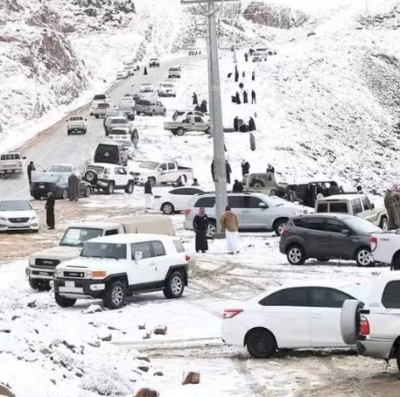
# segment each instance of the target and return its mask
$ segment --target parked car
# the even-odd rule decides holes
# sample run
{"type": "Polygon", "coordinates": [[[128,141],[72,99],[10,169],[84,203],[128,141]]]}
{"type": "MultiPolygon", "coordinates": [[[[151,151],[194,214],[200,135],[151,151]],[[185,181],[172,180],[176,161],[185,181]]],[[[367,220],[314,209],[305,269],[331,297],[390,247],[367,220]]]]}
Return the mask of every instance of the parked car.
{"type": "Polygon", "coordinates": [[[172,132],[173,135],[181,136],[185,135],[186,132],[191,131],[200,131],[206,134],[210,134],[210,130],[211,126],[210,122],[207,118],[203,118],[198,116],[187,115],[178,120],[166,122],[164,124],[164,129],[172,132]]]}
{"type": "Polygon", "coordinates": [[[188,55],[191,56],[200,55],[201,53],[202,52],[198,49],[196,48],[192,48],[188,50],[188,55]]]}
{"type": "Polygon", "coordinates": [[[175,236],[175,230],[171,219],[164,216],[151,214],[153,215],[144,215],[126,216],[114,218],[109,218],[103,221],[95,221],[75,223],[69,225],[62,238],[58,246],[45,249],[35,253],[29,258],[29,264],[25,271],[32,289],[43,291],[48,291],[52,288],[50,284],[53,279],[56,266],[65,261],[79,257],[80,253],[85,242],[97,237],[111,235],[133,233],[153,233],[156,229],[158,234],[171,236],[175,236]]]}
{"type": "Polygon", "coordinates": [[[370,222],[356,216],[343,214],[318,214],[313,214],[294,217],[288,221],[282,229],[280,244],[280,252],[286,255],[289,263],[293,265],[302,265],[307,259],[314,258],[321,262],[325,262],[331,259],[335,259],[352,260],[356,261],[358,266],[369,266],[375,264],[371,252],[371,234],[381,232],[382,230],[370,222]]]}
{"type": "Polygon", "coordinates": [[[104,126],[105,130],[105,134],[107,137],[109,133],[113,128],[117,128],[130,127],[131,125],[130,121],[125,117],[121,115],[118,116],[110,117],[108,117],[105,121],[104,126]]]}
{"type": "Polygon", "coordinates": [[[111,108],[111,104],[107,102],[103,102],[105,103],[98,103],[91,107],[90,110],[90,115],[95,117],[96,118],[103,117],[106,115],[107,111],[107,110],[111,108]]]}
{"type": "Polygon", "coordinates": [[[135,107],[136,106],[132,105],[132,102],[125,101],[121,101],[119,105],[119,107],[120,115],[121,115],[127,119],[129,121],[134,121],[136,112],[135,107]]]}
{"type": "Polygon", "coordinates": [[[12,175],[13,174],[22,174],[24,169],[24,162],[22,161],[27,158],[22,156],[20,152],[7,152],[9,153],[4,153],[0,155],[0,176],[12,175]]]}
{"type": "Polygon", "coordinates": [[[149,66],[150,68],[153,67],[160,67],[160,62],[159,58],[151,58],[149,62],[149,66]]]}
{"type": "Polygon", "coordinates": [[[199,194],[204,194],[204,191],[196,187],[185,186],[183,187],[177,187],[162,195],[154,195],[154,204],[155,208],[159,208],[163,213],[168,215],[170,214],[183,212],[188,206],[190,200],[194,195],[199,194]]]}
{"type": "Polygon", "coordinates": [[[39,219],[34,209],[31,205],[28,200],[16,199],[2,199],[0,202],[0,232],[13,231],[27,231],[38,232],[39,228],[39,219]]]}
{"type": "Polygon", "coordinates": [[[118,72],[117,76],[117,80],[123,80],[129,77],[129,72],[125,70],[121,72],[118,72]]]}
{"type": "Polygon", "coordinates": [[[124,149],[127,153],[128,159],[133,159],[134,155],[134,151],[135,147],[131,139],[131,136],[119,136],[117,135],[113,136],[111,131],[110,139],[112,137],[114,141],[119,144],[122,145],[123,151],[124,149]]]}
{"type": "MultiPolygon", "coordinates": [[[[289,218],[302,214],[307,213],[307,209],[299,205],[295,205],[277,197],[270,197],[261,193],[255,193],[246,192],[242,193],[228,193],[228,204],[237,216],[239,221],[239,228],[243,230],[259,230],[274,231],[279,236],[289,218]]],[[[216,213],[216,207],[215,192],[195,195],[190,201],[185,213],[185,219],[184,226],[185,230],[193,230],[193,220],[200,207],[204,207],[209,220],[209,228],[208,235],[212,236],[216,230],[216,213]]]]}
{"type": "Polygon", "coordinates": [[[38,165],[35,166],[36,170],[31,172],[33,173],[31,175],[32,181],[36,181],[38,178],[44,174],[64,174],[68,176],[74,173],[79,176],[80,176],[80,172],[78,167],[76,165],[67,163],[56,163],[51,166],[47,171],[43,168],[38,165]]]}
{"type": "MultiPolygon", "coordinates": [[[[47,197],[48,193],[50,192],[54,193],[56,199],[68,199],[69,195],[68,188],[68,181],[69,175],[62,173],[45,173],[33,182],[32,183],[30,189],[31,196],[36,200],[39,200],[43,197],[47,197]]],[[[84,197],[90,197],[91,193],[91,189],[90,184],[82,180],[79,183],[79,196],[84,197]]]]}
{"type": "Polygon", "coordinates": [[[129,135],[129,138],[136,146],[139,139],[139,135],[137,130],[129,127],[121,127],[117,128],[113,128],[110,132],[108,138],[113,140],[121,138],[128,137],[129,135]]]}
{"type": "Polygon", "coordinates": [[[152,116],[159,115],[165,116],[166,114],[166,108],[160,101],[152,100],[141,99],[136,102],[136,111],[137,115],[143,114],[152,116]]]}
{"type": "Polygon", "coordinates": [[[140,92],[143,93],[153,93],[155,90],[155,88],[153,84],[149,82],[145,82],[141,84],[140,88],[140,92]]]}
{"type": "Polygon", "coordinates": [[[94,156],[94,163],[105,163],[114,164],[122,166],[126,166],[128,163],[128,157],[126,152],[121,145],[111,140],[107,140],[99,143],[95,151],[94,156]]]}
{"type": "Polygon", "coordinates": [[[267,53],[261,52],[255,52],[252,57],[252,61],[253,63],[267,61],[267,53]]]}
{"type": "Polygon", "coordinates": [[[111,99],[109,95],[105,94],[96,94],[98,95],[94,95],[91,105],[92,106],[93,106],[98,103],[111,102],[111,99]]]}
{"type": "Polygon", "coordinates": [[[131,173],[134,175],[136,183],[143,185],[145,184],[149,177],[153,186],[160,184],[171,184],[177,181],[178,178],[181,177],[185,183],[193,179],[193,170],[192,168],[180,166],[177,162],[173,161],[166,162],[150,161],[146,161],[139,164],[139,168],[131,173]]]}
{"type": "Polygon", "coordinates": [[[377,233],[372,234],[371,239],[371,249],[373,257],[375,262],[383,264],[390,265],[393,270],[400,270],[400,235],[397,233],[384,232],[382,233],[377,233]]]}
{"type": "Polygon", "coordinates": [[[165,298],[170,299],[176,299],[182,296],[185,288],[188,284],[189,262],[190,258],[186,253],[178,238],[155,234],[128,234],[99,237],[86,242],[83,247],[79,258],[64,262],[57,266],[54,281],[55,301],[61,307],[72,307],[78,299],[102,299],[105,306],[109,309],[118,309],[126,305],[126,298],[134,294],[157,291],[163,291],[165,298]]]}
{"type": "Polygon", "coordinates": [[[82,134],[86,134],[87,130],[87,126],[86,121],[88,121],[81,116],[71,116],[67,121],[66,119],[67,125],[67,134],[70,135],[74,133],[82,134]]]}
{"type": "Polygon", "coordinates": [[[400,356],[399,352],[400,330],[400,276],[398,272],[390,272],[375,278],[367,292],[364,300],[360,299],[349,299],[344,302],[341,313],[341,332],[343,340],[346,344],[351,345],[356,343],[358,354],[364,356],[388,361],[392,359],[396,359],[398,368],[400,371],[400,356]]]}
{"type": "Polygon", "coordinates": [[[173,67],[169,69],[168,74],[168,78],[180,78],[181,76],[181,72],[180,68],[176,67],[173,67]]]}
{"type": "Polygon", "coordinates": [[[346,195],[336,195],[323,198],[316,201],[315,212],[330,213],[343,213],[355,215],[370,221],[384,230],[387,230],[388,218],[386,210],[383,208],[375,208],[375,206],[369,199],[367,195],[363,194],[348,194],[346,195]]]}
{"type": "Polygon", "coordinates": [[[175,121],[178,119],[182,119],[186,118],[190,116],[197,116],[203,118],[203,119],[207,117],[206,115],[201,112],[188,110],[179,110],[175,111],[172,117],[172,120],[175,121]]]}
{"type": "Polygon", "coordinates": [[[128,169],[119,165],[99,162],[97,163],[87,165],[84,174],[83,179],[88,182],[93,190],[102,191],[109,195],[114,193],[115,190],[124,190],[127,194],[132,194],[134,190],[134,180],[133,176],[129,174],[128,169]]]}
{"type": "Polygon", "coordinates": [[[161,82],[158,91],[158,96],[161,97],[176,97],[176,88],[174,84],[170,82],[161,82]]]}
{"type": "Polygon", "coordinates": [[[281,189],[285,192],[287,184],[284,182],[278,182],[274,173],[268,172],[262,172],[260,173],[251,173],[244,176],[242,180],[242,184],[245,191],[253,191],[257,190],[265,194],[273,196],[283,197],[284,196],[276,193],[277,191],[281,189]]]}
{"type": "Polygon", "coordinates": [[[226,344],[246,347],[250,355],[255,358],[270,358],[278,349],[340,348],[351,348],[342,340],[341,331],[341,307],[346,299],[364,299],[366,289],[357,285],[334,285],[323,280],[322,282],[305,282],[288,284],[270,289],[245,302],[239,302],[224,311],[221,336],[226,344]]]}

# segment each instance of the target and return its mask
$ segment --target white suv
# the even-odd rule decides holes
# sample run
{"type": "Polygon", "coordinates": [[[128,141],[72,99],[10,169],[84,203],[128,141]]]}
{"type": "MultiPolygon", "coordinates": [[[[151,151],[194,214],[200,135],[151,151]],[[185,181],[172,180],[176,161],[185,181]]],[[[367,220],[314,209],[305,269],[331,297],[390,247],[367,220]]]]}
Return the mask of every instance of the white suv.
{"type": "Polygon", "coordinates": [[[83,175],[83,179],[91,184],[92,189],[101,190],[105,191],[108,194],[113,194],[115,190],[125,190],[125,193],[132,194],[134,190],[134,177],[129,173],[127,168],[122,166],[105,163],[94,163],[87,166],[83,175]]]}
{"type": "Polygon", "coordinates": [[[341,315],[341,332],[344,342],[349,345],[356,344],[358,353],[361,355],[385,360],[396,359],[400,371],[400,273],[396,272],[389,272],[375,279],[370,288],[363,303],[357,300],[346,300],[343,305],[341,315]]]}
{"type": "Polygon", "coordinates": [[[84,244],[80,257],[60,264],[56,269],[54,281],[55,300],[60,307],[70,307],[74,305],[77,299],[102,299],[105,306],[110,309],[118,309],[126,304],[126,297],[134,294],[146,292],[162,291],[167,299],[175,299],[181,297],[188,282],[189,263],[190,257],[186,255],[183,246],[177,238],[162,235],[142,234],[128,234],[101,237],[90,240],[84,244]]]}

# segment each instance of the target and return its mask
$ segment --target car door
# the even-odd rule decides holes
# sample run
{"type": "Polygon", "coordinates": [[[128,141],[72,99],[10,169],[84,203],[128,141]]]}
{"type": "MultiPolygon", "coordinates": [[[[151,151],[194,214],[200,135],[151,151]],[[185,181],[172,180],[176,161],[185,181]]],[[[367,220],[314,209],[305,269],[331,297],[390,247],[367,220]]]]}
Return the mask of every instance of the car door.
{"type": "Polygon", "coordinates": [[[129,283],[133,290],[138,291],[149,289],[151,289],[152,284],[156,276],[156,262],[152,255],[151,247],[149,242],[140,242],[138,243],[134,243],[130,245],[131,253],[131,265],[129,277],[129,283]],[[138,252],[142,252],[142,257],[139,261],[135,261],[136,256],[138,252]]]}
{"type": "Polygon", "coordinates": [[[328,348],[341,347],[346,347],[341,335],[341,327],[340,325],[341,311],[344,301],[348,299],[356,299],[340,290],[334,288],[324,287],[313,287],[309,289],[310,311],[310,347],[324,347],[328,348]]]}
{"type": "Polygon", "coordinates": [[[127,172],[125,168],[123,167],[119,167],[115,170],[119,173],[116,176],[116,185],[119,187],[123,187],[127,185],[127,172]]]}
{"type": "Polygon", "coordinates": [[[342,231],[350,229],[343,222],[337,219],[327,219],[326,221],[327,237],[323,240],[321,248],[323,248],[325,252],[325,256],[329,257],[347,259],[353,259],[355,251],[354,247],[354,236],[348,234],[344,234],[342,231]]]}
{"type": "Polygon", "coordinates": [[[270,330],[274,335],[277,341],[278,347],[285,348],[308,348],[310,345],[310,313],[308,293],[308,289],[303,287],[296,287],[292,288],[286,288],[273,293],[259,301],[259,305],[263,307],[262,314],[259,319],[259,326],[270,330]]]}
{"type": "Polygon", "coordinates": [[[171,183],[175,182],[178,178],[179,178],[180,174],[178,171],[176,163],[172,162],[168,162],[167,164],[168,172],[168,181],[171,183]]]}
{"type": "Polygon", "coordinates": [[[372,204],[369,199],[368,196],[364,196],[360,199],[361,201],[363,213],[362,211],[362,217],[367,220],[375,224],[379,223],[378,222],[378,211],[374,211],[372,208],[372,204]]]}
{"type": "Polygon", "coordinates": [[[244,206],[242,212],[242,221],[245,229],[265,229],[267,224],[266,219],[268,216],[269,207],[266,203],[257,197],[249,196],[245,195],[247,196],[243,196],[244,206]]]}
{"type": "Polygon", "coordinates": [[[230,208],[231,208],[233,213],[235,213],[238,218],[239,224],[239,228],[241,229],[245,229],[246,227],[243,221],[244,198],[244,195],[238,195],[234,194],[236,195],[228,195],[228,204],[230,208]]]}
{"type": "Polygon", "coordinates": [[[312,216],[304,219],[303,228],[301,232],[301,236],[304,241],[304,248],[306,252],[306,256],[309,258],[314,258],[321,259],[325,258],[326,254],[326,248],[324,245],[327,239],[326,224],[324,217],[316,217],[312,216]]]}
{"type": "Polygon", "coordinates": [[[159,174],[158,177],[158,181],[161,183],[167,183],[169,180],[168,174],[168,170],[167,163],[161,163],[157,170],[159,174]]]}
{"type": "Polygon", "coordinates": [[[154,282],[164,282],[168,271],[170,263],[167,255],[166,254],[166,249],[161,241],[154,241],[150,242],[152,258],[155,263],[155,271],[154,282]]]}

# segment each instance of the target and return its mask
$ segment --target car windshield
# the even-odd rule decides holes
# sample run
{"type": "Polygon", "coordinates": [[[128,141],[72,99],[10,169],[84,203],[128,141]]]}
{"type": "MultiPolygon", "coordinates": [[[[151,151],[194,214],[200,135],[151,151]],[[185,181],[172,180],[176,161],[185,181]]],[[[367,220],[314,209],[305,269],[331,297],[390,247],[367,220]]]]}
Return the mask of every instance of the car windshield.
{"type": "Polygon", "coordinates": [[[159,163],[151,161],[146,161],[141,163],[140,164],[140,168],[155,170],[159,165],[159,163]]]}
{"type": "Polygon", "coordinates": [[[102,236],[103,230],[94,228],[78,228],[72,227],[67,229],[60,243],[61,246],[82,247],[86,241],[98,237],[102,236]]]}
{"type": "Polygon", "coordinates": [[[266,194],[263,198],[263,199],[268,205],[269,206],[278,206],[287,205],[288,203],[289,202],[277,196],[266,196],[266,194]]]}
{"type": "Polygon", "coordinates": [[[72,117],[71,116],[70,121],[82,121],[83,119],[83,118],[79,116],[77,117],[72,117]]]}
{"type": "Polygon", "coordinates": [[[1,201],[0,202],[0,211],[29,211],[33,209],[28,201],[20,200],[3,200],[1,201]]]}
{"type": "Polygon", "coordinates": [[[106,98],[107,97],[103,94],[101,95],[96,95],[94,96],[94,100],[105,100],[106,98]]]}
{"type": "Polygon", "coordinates": [[[104,243],[90,242],[86,242],[83,248],[80,256],[85,257],[111,259],[127,259],[127,248],[126,244],[104,243]]]}
{"type": "Polygon", "coordinates": [[[363,235],[367,234],[367,235],[375,233],[382,233],[383,231],[382,229],[375,225],[371,222],[359,217],[355,216],[353,216],[345,219],[345,223],[355,232],[358,234],[363,235]]]}
{"type": "Polygon", "coordinates": [[[128,122],[128,120],[123,118],[118,118],[120,119],[114,119],[110,122],[113,124],[127,124],[128,122]]]}
{"type": "Polygon", "coordinates": [[[57,183],[62,179],[62,175],[46,175],[46,174],[39,176],[35,181],[35,182],[50,183],[57,183]]]}
{"type": "Polygon", "coordinates": [[[145,82],[147,83],[143,83],[142,86],[151,86],[152,84],[153,83],[145,82]]]}
{"type": "Polygon", "coordinates": [[[66,173],[72,172],[73,171],[72,166],[64,165],[53,165],[49,170],[49,172],[66,173]]]}
{"type": "Polygon", "coordinates": [[[165,88],[172,88],[175,86],[172,84],[162,84],[161,86],[165,88]]]}

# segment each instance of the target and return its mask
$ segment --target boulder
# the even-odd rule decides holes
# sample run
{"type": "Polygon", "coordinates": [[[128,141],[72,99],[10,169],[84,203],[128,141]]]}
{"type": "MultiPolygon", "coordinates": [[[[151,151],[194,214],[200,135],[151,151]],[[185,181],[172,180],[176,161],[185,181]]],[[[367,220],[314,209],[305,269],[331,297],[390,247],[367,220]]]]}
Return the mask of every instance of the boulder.
{"type": "Polygon", "coordinates": [[[139,366],[138,369],[144,372],[148,372],[149,370],[149,366],[141,365],[143,366],[139,366]]]}
{"type": "Polygon", "coordinates": [[[199,384],[200,382],[200,373],[196,372],[188,372],[184,377],[182,384],[182,385],[193,384],[199,384]]]}
{"type": "Polygon", "coordinates": [[[93,342],[88,342],[88,345],[94,347],[98,348],[99,346],[100,348],[100,343],[99,341],[95,341],[93,342]]]}
{"type": "Polygon", "coordinates": [[[153,330],[153,333],[156,335],[166,335],[167,333],[167,327],[165,326],[159,326],[157,327],[153,330]]]}
{"type": "Polygon", "coordinates": [[[103,337],[99,337],[100,340],[103,341],[108,342],[112,340],[112,335],[110,334],[108,335],[103,337]]]}
{"type": "Polygon", "coordinates": [[[101,312],[103,311],[102,307],[101,307],[98,305],[90,305],[88,308],[82,311],[82,314],[91,314],[101,312]]]}
{"type": "Polygon", "coordinates": [[[141,330],[145,330],[146,328],[146,324],[140,324],[139,326],[138,324],[138,329],[141,330]]]}
{"type": "Polygon", "coordinates": [[[11,397],[15,397],[15,395],[8,386],[1,384],[0,385],[0,396],[11,397]]]}
{"type": "Polygon", "coordinates": [[[157,371],[152,375],[155,376],[164,376],[163,372],[161,371],[157,371]]]}
{"type": "Polygon", "coordinates": [[[36,300],[30,302],[26,305],[30,308],[35,308],[36,306],[36,300]]]}
{"type": "Polygon", "coordinates": [[[148,388],[141,388],[135,395],[135,397],[157,397],[160,395],[156,390],[148,388]]]}
{"type": "Polygon", "coordinates": [[[145,339],[150,339],[151,335],[151,334],[152,333],[148,332],[142,336],[142,339],[147,340],[145,339]]]}

